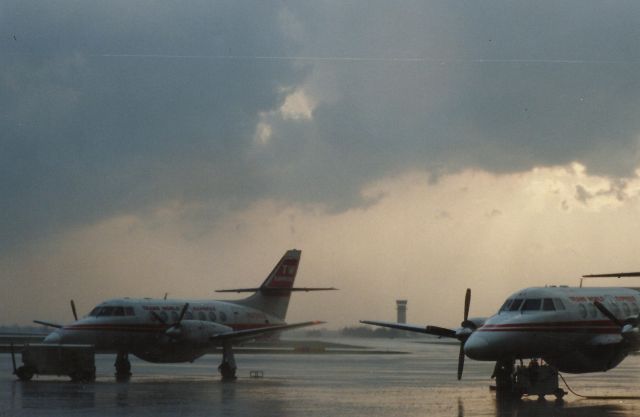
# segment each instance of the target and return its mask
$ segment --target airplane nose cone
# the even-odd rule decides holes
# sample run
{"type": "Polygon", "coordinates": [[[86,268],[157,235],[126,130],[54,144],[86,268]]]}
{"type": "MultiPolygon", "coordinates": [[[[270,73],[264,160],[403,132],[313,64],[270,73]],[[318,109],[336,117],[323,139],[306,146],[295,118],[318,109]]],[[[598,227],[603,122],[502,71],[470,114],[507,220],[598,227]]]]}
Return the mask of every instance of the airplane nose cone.
{"type": "Polygon", "coordinates": [[[469,358],[477,360],[491,360],[491,353],[489,349],[489,344],[487,340],[481,335],[474,332],[464,344],[464,352],[469,358]]]}

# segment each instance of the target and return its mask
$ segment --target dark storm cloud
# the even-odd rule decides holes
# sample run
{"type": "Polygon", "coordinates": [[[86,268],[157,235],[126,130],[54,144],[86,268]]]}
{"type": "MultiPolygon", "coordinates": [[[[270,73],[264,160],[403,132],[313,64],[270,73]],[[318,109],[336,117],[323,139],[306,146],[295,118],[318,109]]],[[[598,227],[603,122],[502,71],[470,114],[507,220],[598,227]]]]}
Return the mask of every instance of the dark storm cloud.
{"type": "Polygon", "coordinates": [[[356,203],[360,187],[367,181],[408,169],[426,169],[437,175],[467,168],[478,168],[499,173],[523,171],[533,167],[581,162],[593,173],[615,177],[633,176],[638,163],[640,88],[640,50],[636,47],[640,39],[640,5],[632,2],[510,2],[500,1],[472,2],[374,1],[295,3],[293,9],[305,31],[301,36],[304,56],[333,57],[315,62],[315,80],[308,88],[322,98],[325,89],[332,90],[332,99],[320,102],[310,123],[276,123],[274,144],[280,144],[298,176],[272,183],[288,190],[298,190],[297,198],[329,201],[339,207],[356,203]]]}
{"type": "Polygon", "coordinates": [[[291,62],[256,63],[231,60],[151,57],[147,55],[287,55],[294,42],[283,33],[279,8],[261,1],[164,3],[160,2],[4,2],[1,7],[0,22],[5,37],[1,44],[0,79],[1,139],[0,144],[0,231],[6,244],[71,224],[82,223],[117,213],[135,210],[173,199],[188,201],[211,200],[224,206],[231,201],[246,201],[248,195],[259,195],[260,181],[243,160],[261,111],[277,107],[284,97],[282,89],[295,83],[304,72],[293,69],[291,62]]]}
{"type": "Polygon", "coordinates": [[[436,175],[471,167],[500,173],[526,170],[536,166],[581,161],[590,171],[611,176],[629,176],[638,165],[640,70],[640,3],[619,1],[506,2],[344,0],[317,2],[254,1],[160,2],[4,2],[0,8],[0,133],[0,231],[6,243],[119,213],[136,211],[169,201],[202,202],[216,210],[238,207],[269,195],[288,201],[322,203],[338,209],[363,203],[359,193],[364,183],[411,169],[425,169],[436,175]],[[302,86],[318,102],[311,120],[282,119],[276,112],[288,91],[302,86]],[[269,112],[273,136],[264,147],[256,149],[253,137],[261,112],[269,112]]]}

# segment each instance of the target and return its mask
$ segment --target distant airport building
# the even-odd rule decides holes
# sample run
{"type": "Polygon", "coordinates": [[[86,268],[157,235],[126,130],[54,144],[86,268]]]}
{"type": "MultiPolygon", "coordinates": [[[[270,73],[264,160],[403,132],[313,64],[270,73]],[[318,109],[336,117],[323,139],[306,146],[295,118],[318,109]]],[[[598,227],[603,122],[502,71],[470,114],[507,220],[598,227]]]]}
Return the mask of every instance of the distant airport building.
{"type": "Polygon", "coordinates": [[[407,322],[406,318],[407,304],[408,300],[396,300],[397,310],[397,323],[405,323],[407,322]]]}

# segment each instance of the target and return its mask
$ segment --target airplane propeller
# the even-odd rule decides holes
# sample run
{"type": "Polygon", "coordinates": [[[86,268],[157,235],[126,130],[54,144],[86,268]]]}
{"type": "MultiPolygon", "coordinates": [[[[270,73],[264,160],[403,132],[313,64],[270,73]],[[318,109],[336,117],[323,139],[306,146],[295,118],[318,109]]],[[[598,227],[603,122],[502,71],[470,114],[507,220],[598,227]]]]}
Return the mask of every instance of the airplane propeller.
{"type": "Polygon", "coordinates": [[[621,328],[623,327],[623,323],[609,310],[599,301],[597,299],[594,303],[595,307],[606,317],[614,323],[619,327],[621,328]]]}
{"type": "Polygon", "coordinates": [[[459,381],[462,376],[465,358],[464,347],[466,341],[469,337],[477,328],[476,324],[468,319],[471,297],[471,290],[467,289],[465,294],[464,315],[464,319],[461,323],[461,328],[455,330],[455,336],[460,342],[457,377],[459,381]]]}
{"type": "Polygon", "coordinates": [[[460,380],[463,372],[465,357],[464,347],[466,342],[471,335],[478,327],[476,323],[468,318],[471,298],[471,290],[467,288],[465,296],[463,320],[459,328],[455,329],[443,328],[443,327],[428,325],[424,327],[406,324],[366,320],[360,320],[361,323],[369,324],[384,327],[434,335],[440,337],[444,337],[456,339],[460,342],[460,346],[458,362],[458,380],[460,380]]]}
{"type": "Polygon", "coordinates": [[[619,320],[606,306],[599,301],[597,299],[594,303],[595,307],[606,317],[620,328],[621,335],[629,340],[632,340],[636,342],[640,339],[640,329],[638,329],[638,318],[630,318],[623,321],[619,320]]]}
{"type": "Polygon", "coordinates": [[[78,319],[78,317],[75,304],[73,299],[71,299],[70,302],[71,307],[72,311],[75,321],[79,320],[78,319]]]}
{"type": "Polygon", "coordinates": [[[181,335],[181,323],[186,313],[190,303],[185,303],[180,313],[176,322],[170,325],[159,315],[154,311],[151,312],[154,317],[160,322],[165,325],[169,326],[165,332],[170,338],[175,339],[179,338],[181,335]]]}

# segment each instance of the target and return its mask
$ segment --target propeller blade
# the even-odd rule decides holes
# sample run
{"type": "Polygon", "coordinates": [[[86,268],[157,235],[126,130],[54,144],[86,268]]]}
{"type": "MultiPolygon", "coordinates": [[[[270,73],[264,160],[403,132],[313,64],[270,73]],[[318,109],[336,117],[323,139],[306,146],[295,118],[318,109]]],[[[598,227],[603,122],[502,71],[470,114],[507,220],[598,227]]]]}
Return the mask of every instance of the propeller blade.
{"type": "Polygon", "coordinates": [[[440,337],[455,338],[457,337],[456,334],[455,330],[450,329],[437,326],[433,326],[429,325],[424,328],[424,333],[435,335],[440,337]]]}
{"type": "Polygon", "coordinates": [[[464,321],[466,322],[468,318],[469,308],[470,308],[471,294],[471,289],[467,288],[465,296],[464,315],[464,321]]]}
{"type": "Polygon", "coordinates": [[[178,320],[174,325],[179,325],[183,319],[189,306],[189,303],[185,303],[180,313],[178,320]]]}
{"type": "Polygon", "coordinates": [[[70,303],[71,307],[74,318],[77,322],[78,318],[76,308],[73,298],[72,300],[71,298],[70,303]]]}
{"type": "Polygon", "coordinates": [[[154,310],[150,311],[151,315],[161,323],[164,325],[167,325],[166,321],[158,314],[154,311],[152,311],[154,310]]]}
{"type": "Polygon", "coordinates": [[[464,347],[464,343],[461,343],[460,346],[459,356],[458,363],[457,379],[461,381],[461,379],[463,372],[465,358],[464,347]]]}
{"type": "Polygon", "coordinates": [[[621,328],[623,327],[623,323],[609,310],[600,302],[596,300],[594,303],[595,307],[606,317],[614,323],[621,328]]]}
{"type": "Polygon", "coordinates": [[[458,362],[457,379],[460,381],[463,373],[465,357],[464,346],[466,341],[472,332],[476,329],[476,324],[468,320],[469,311],[470,309],[471,293],[471,289],[467,288],[465,295],[464,308],[464,313],[463,320],[461,324],[463,328],[464,332],[459,334],[458,337],[461,342],[460,346],[458,362]]]}

